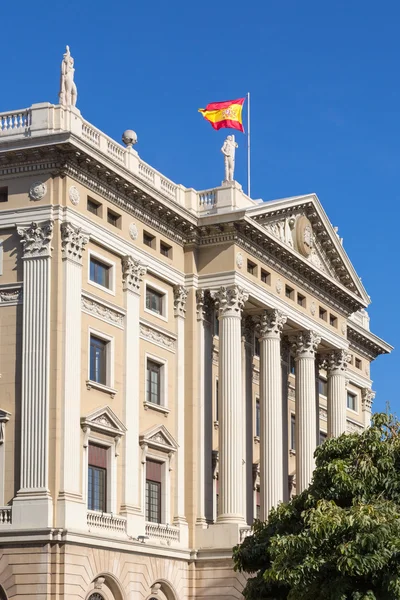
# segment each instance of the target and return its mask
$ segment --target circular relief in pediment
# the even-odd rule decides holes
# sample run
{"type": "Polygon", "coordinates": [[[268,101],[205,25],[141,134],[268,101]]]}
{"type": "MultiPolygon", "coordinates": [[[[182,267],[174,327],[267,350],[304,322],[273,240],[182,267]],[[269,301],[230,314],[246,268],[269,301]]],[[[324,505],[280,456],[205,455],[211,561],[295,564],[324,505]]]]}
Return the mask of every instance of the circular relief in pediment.
{"type": "Polygon", "coordinates": [[[297,249],[303,256],[308,257],[311,253],[314,246],[314,235],[311,223],[307,217],[302,216],[297,220],[296,227],[296,235],[297,249]]]}

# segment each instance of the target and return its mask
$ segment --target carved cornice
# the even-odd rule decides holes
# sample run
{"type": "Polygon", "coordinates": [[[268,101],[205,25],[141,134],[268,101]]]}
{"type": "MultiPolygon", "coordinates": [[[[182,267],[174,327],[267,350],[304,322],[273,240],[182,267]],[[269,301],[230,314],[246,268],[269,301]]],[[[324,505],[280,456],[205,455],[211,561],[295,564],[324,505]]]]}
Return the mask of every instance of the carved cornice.
{"type": "Polygon", "coordinates": [[[330,351],[325,357],[326,359],[325,365],[328,373],[333,374],[341,374],[346,375],[347,367],[349,359],[349,355],[347,351],[342,349],[330,351]]]}
{"type": "Polygon", "coordinates": [[[287,316],[284,316],[282,312],[276,309],[269,309],[264,311],[260,318],[260,322],[258,328],[260,340],[268,338],[276,338],[280,339],[283,327],[287,320],[287,316]]]}
{"type": "Polygon", "coordinates": [[[233,286],[228,288],[222,287],[216,292],[212,293],[216,304],[216,308],[218,309],[220,318],[226,316],[232,316],[241,317],[241,313],[243,309],[244,305],[248,298],[248,293],[238,286],[233,286]]]}
{"type": "Polygon", "coordinates": [[[173,289],[174,301],[174,317],[180,317],[184,318],[186,311],[186,303],[188,292],[186,288],[182,285],[175,285],[173,289]]]}
{"type": "Polygon", "coordinates": [[[81,227],[76,226],[71,223],[65,222],[61,224],[61,237],[62,255],[64,260],[69,259],[81,264],[82,262],[82,254],[85,246],[89,241],[89,234],[83,232],[81,227]]]}
{"type": "Polygon", "coordinates": [[[147,268],[136,259],[128,255],[122,258],[122,263],[123,287],[124,291],[130,291],[139,294],[140,290],[140,286],[142,279],[147,272],[147,268]]]}
{"type": "Polygon", "coordinates": [[[118,327],[123,328],[124,324],[124,313],[117,310],[98,300],[93,299],[85,294],[82,294],[81,299],[81,307],[83,311],[109,323],[118,327]]]}
{"type": "Polygon", "coordinates": [[[17,232],[21,239],[21,243],[23,247],[23,258],[33,258],[50,257],[52,248],[51,248],[50,244],[53,234],[53,222],[51,221],[40,224],[36,222],[32,222],[30,226],[26,227],[17,227],[17,232]]]}
{"type": "Polygon", "coordinates": [[[370,389],[368,388],[363,388],[362,391],[362,407],[364,411],[372,412],[372,406],[376,393],[370,389]]]}
{"type": "Polygon", "coordinates": [[[313,331],[304,331],[295,336],[291,337],[292,345],[292,350],[298,358],[314,358],[321,340],[317,333],[313,331]]]}
{"type": "Polygon", "coordinates": [[[349,342],[350,348],[370,360],[374,360],[378,355],[389,353],[393,348],[381,340],[377,339],[374,335],[367,331],[363,332],[359,331],[357,327],[354,327],[352,323],[348,322],[347,327],[347,338],[349,342]]]}

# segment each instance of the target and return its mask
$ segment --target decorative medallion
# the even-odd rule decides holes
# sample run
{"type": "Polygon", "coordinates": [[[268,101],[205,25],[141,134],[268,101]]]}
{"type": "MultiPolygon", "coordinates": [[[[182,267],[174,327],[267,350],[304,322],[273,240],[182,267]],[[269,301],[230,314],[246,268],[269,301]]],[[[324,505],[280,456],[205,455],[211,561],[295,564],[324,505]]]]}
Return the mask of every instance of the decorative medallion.
{"type": "Polygon", "coordinates": [[[132,222],[129,227],[129,231],[130,237],[134,240],[136,240],[138,236],[138,230],[136,224],[133,222],[132,222]]]}
{"type": "Polygon", "coordinates": [[[29,191],[29,195],[31,199],[36,201],[41,199],[46,195],[47,189],[47,185],[43,182],[34,182],[30,187],[29,191]]]}
{"type": "Polygon", "coordinates": [[[312,315],[313,316],[314,316],[316,312],[316,303],[313,301],[312,300],[310,307],[310,311],[312,315]]]}
{"type": "Polygon", "coordinates": [[[282,292],[283,286],[281,279],[279,278],[276,283],[276,290],[279,295],[282,292]]]}
{"type": "Polygon", "coordinates": [[[239,252],[236,257],[236,263],[238,268],[241,269],[243,265],[244,260],[243,257],[242,253],[239,252]]]}
{"type": "Polygon", "coordinates": [[[347,326],[345,322],[342,322],[341,329],[343,335],[345,335],[347,330],[347,326]]]}
{"type": "Polygon", "coordinates": [[[80,195],[79,191],[75,186],[71,186],[69,189],[69,198],[71,202],[73,205],[77,205],[79,203],[80,199],[80,195]]]}
{"type": "Polygon", "coordinates": [[[296,227],[296,234],[297,246],[298,250],[303,256],[308,257],[311,253],[314,246],[314,236],[311,224],[307,217],[302,216],[297,220],[296,227]]]}

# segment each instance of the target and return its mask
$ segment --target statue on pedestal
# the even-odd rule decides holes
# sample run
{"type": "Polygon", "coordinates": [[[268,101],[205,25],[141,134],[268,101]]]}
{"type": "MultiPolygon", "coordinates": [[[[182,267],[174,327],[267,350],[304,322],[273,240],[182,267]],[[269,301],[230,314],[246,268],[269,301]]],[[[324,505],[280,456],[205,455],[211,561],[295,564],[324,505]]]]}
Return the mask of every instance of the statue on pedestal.
{"type": "Polygon", "coordinates": [[[234,181],[235,156],[235,152],[238,145],[235,141],[234,135],[228,135],[220,151],[224,154],[225,170],[225,181],[234,181]]]}
{"type": "Polygon", "coordinates": [[[63,60],[61,64],[61,77],[60,81],[59,104],[65,106],[75,106],[77,99],[77,88],[74,79],[74,60],[71,56],[69,46],[66,46],[66,51],[63,56],[63,60]]]}

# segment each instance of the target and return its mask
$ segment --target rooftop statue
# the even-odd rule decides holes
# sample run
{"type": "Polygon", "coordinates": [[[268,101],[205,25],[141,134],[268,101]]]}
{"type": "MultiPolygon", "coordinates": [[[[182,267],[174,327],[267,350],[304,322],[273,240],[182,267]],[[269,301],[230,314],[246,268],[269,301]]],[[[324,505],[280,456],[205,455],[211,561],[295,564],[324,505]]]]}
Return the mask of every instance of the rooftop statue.
{"type": "Polygon", "coordinates": [[[60,105],[67,106],[75,106],[77,99],[77,88],[74,79],[74,60],[71,55],[68,44],[66,47],[66,51],[63,56],[63,60],[61,64],[61,73],[60,84],[59,101],[60,105]]]}
{"type": "Polygon", "coordinates": [[[234,181],[235,156],[235,152],[238,145],[235,141],[234,135],[228,135],[220,151],[224,154],[225,170],[225,181],[234,181]]]}

